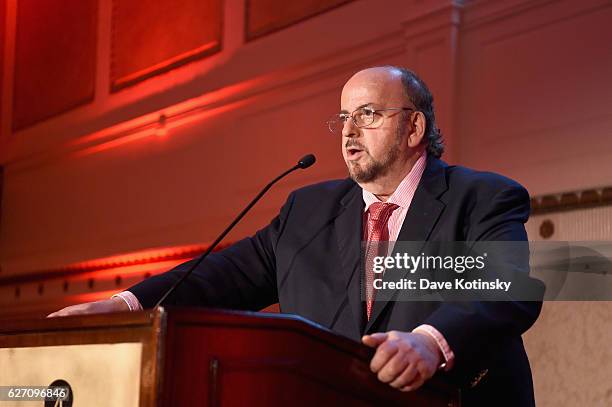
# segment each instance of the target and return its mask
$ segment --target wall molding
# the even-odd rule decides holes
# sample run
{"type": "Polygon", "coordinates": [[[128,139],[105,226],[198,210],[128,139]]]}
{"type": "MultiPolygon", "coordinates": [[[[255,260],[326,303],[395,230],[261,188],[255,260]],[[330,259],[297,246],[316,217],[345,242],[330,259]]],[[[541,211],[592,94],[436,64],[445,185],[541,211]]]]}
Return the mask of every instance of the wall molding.
{"type": "Polygon", "coordinates": [[[583,209],[590,208],[607,206],[612,205],[612,186],[595,189],[590,189],[538,196],[531,198],[532,215],[537,215],[583,209]]]}
{"type": "Polygon", "coordinates": [[[354,0],[339,0],[334,4],[328,5],[317,11],[309,11],[303,16],[285,21],[277,21],[267,27],[261,28],[258,30],[253,30],[250,26],[250,17],[252,13],[253,0],[245,0],[244,21],[244,42],[246,43],[277,32],[283,30],[317,16],[341,7],[354,0]]]}
{"type": "MultiPolygon", "coordinates": [[[[119,0],[114,0],[112,3],[111,19],[110,23],[111,27],[110,80],[110,91],[113,93],[186,64],[208,57],[221,51],[223,47],[223,30],[224,8],[223,0],[217,0],[218,15],[214,16],[218,19],[218,31],[215,38],[200,44],[194,48],[187,50],[154,64],[130,73],[126,73],[122,75],[117,73],[118,55],[117,49],[123,38],[119,31],[121,26],[120,22],[122,15],[119,11],[121,7],[119,0]]],[[[130,17],[130,25],[135,24],[130,17]]]]}
{"type": "MultiPolygon", "coordinates": [[[[61,279],[77,279],[80,277],[93,272],[101,272],[117,268],[134,266],[149,265],[175,260],[190,259],[199,255],[206,251],[211,246],[205,245],[194,245],[190,246],[180,246],[168,248],[148,250],[97,259],[94,259],[62,267],[0,277],[0,287],[23,284],[42,283],[52,280],[61,279]]],[[[222,243],[213,252],[221,251],[233,243],[222,243]]]]}

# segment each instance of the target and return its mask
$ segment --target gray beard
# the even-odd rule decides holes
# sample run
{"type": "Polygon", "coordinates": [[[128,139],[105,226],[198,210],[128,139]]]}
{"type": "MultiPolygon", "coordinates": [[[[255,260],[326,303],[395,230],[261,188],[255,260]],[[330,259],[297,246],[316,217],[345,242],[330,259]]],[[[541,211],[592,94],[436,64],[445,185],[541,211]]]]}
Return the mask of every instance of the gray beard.
{"type": "MultiPolygon", "coordinates": [[[[396,136],[396,142],[386,153],[381,161],[375,161],[370,155],[371,161],[364,166],[357,164],[353,164],[347,163],[349,177],[358,183],[364,183],[373,181],[385,175],[389,172],[392,163],[393,163],[398,159],[399,153],[399,147],[403,139],[403,135],[406,129],[406,124],[403,120],[398,126],[396,136]]],[[[369,157],[369,152],[365,152],[369,157]]]]}
{"type": "Polygon", "coordinates": [[[389,170],[389,164],[395,161],[398,155],[398,149],[394,148],[386,155],[382,161],[377,161],[373,160],[364,166],[357,164],[348,164],[349,177],[358,183],[364,183],[373,181],[382,176],[386,175],[389,170]]]}

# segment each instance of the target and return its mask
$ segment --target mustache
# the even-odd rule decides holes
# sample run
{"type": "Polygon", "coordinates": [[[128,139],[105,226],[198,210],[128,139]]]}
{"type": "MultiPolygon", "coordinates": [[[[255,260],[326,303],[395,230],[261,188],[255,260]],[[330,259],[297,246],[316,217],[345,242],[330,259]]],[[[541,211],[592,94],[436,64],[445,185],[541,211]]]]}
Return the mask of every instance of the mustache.
{"type": "Polygon", "coordinates": [[[364,151],[367,152],[367,150],[364,146],[357,142],[353,140],[350,140],[345,143],[345,149],[354,148],[356,148],[364,151]]]}

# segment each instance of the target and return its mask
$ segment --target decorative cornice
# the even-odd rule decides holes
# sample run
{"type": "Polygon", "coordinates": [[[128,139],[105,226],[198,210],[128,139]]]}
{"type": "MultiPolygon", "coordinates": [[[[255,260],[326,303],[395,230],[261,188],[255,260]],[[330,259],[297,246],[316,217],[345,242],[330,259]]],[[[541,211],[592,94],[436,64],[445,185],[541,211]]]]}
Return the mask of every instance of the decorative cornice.
{"type": "Polygon", "coordinates": [[[612,187],[605,187],[597,189],[589,189],[580,191],[568,192],[557,194],[551,194],[531,198],[532,215],[536,215],[582,209],[612,205],[612,187]]]}
{"type": "MultiPolygon", "coordinates": [[[[96,271],[108,270],[123,267],[152,264],[174,260],[189,259],[203,253],[210,246],[197,245],[193,246],[184,246],[160,249],[149,250],[91,260],[53,269],[34,271],[26,274],[12,275],[0,278],[0,287],[4,286],[31,283],[45,282],[49,280],[59,279],[68,277],[75,278],[96,271]]],[[[227,247],[232,243],[223,243],[217,247],[214,251],[218,251],[227,247]]]]}

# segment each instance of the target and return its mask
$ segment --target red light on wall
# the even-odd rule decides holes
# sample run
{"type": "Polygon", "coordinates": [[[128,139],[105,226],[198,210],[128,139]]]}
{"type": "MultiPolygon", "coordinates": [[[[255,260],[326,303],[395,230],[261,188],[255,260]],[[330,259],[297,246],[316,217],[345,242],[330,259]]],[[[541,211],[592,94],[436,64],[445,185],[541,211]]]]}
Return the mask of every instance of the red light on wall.
{"type": "Polygon", "coordinates": [[[167,118],[165,114],[161,114],[159,117],[158,122],[158,126],[156,130],[155,129],[155,134],[160,137],[166,136],[168,134],[168,130],[166,126],[166,124],[167,118]]]}
{"type": "Polygon", "coordinates": [[[244,96],[248,92],[256,93],[256,89],[266,80],[259,78],[228,86],[200,96],[167,107],[162,110],[144,115],[109,127],[79,138],[68,143],[68,147],[73,151],[71,156],[80,157],[105,151],[152,136],[164,137],[172,134],[172,130],[194,122],[205,120],[215,116],[235,110],[241,107],[254,102],[254,96],[244,96]]]}

